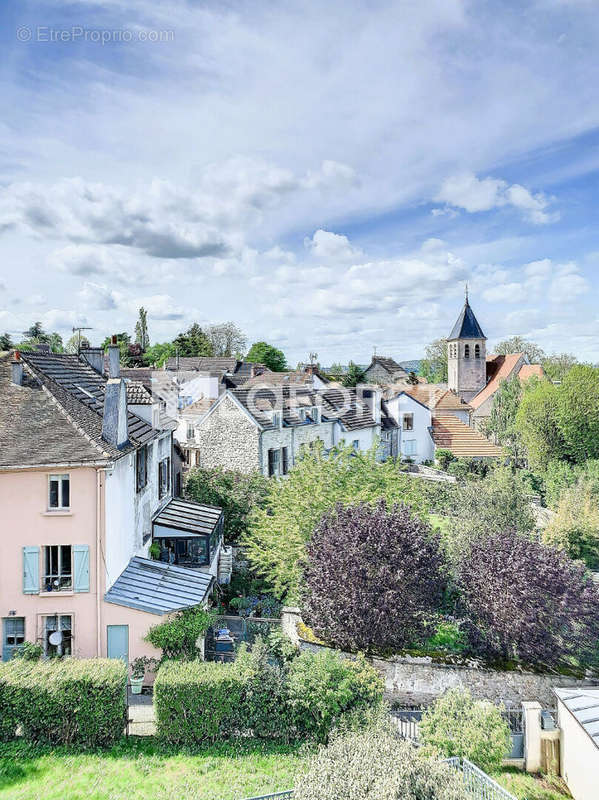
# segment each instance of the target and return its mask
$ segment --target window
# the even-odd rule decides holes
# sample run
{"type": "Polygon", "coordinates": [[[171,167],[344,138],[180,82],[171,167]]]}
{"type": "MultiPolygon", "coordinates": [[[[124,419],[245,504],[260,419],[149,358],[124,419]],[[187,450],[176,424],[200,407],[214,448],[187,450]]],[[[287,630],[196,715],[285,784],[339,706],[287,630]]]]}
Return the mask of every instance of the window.
{"type": "Polygon", "coordinates": [[[201,457],[199,448],[194,451],[194,465],[199,467],[201,462],[201,457]]]}
{"type": "Polygon", "coordinates": [[[25,619],[22,617],[8,617],[3,620],[3,637],[2,660],[7,661],[11,659],[17,651],[21,649],[25,639],[25,619]]]}
{"type": "Polygon", "coordinates": [[[48,509],[66,509],[70,508],[70,477],[67,473],[63,475],[49,475],[49,488],[48,509]]]}
{"type": "Polygon", "coordinates": [[[403,430],[409,431],[413,431],[413,414],[403,414],[403,430]]]}
{"type": "Polygon", "coordinates": [[[72,619],[71,615],[55,615],[43,617],[43,647],[45,656],[67,656],[72,654],[72,619]]]}
{"type": "Polygon", "coordinates": [[[319,423],[320,421],[320,409],[317,407],[313,407],[310,414],[311,418],[314,423],[319,423]]]}
{"type": "Polygon", "coordinates": [[[359,440],[353,440],[352,442],[352,446],[354,450],[358,451],[359,449],[359,440]]]}
{"type": "Polygon", "coordinates": [[[159,498],[164,497],[168,492],[170,488],[170,457],[160,460],[158,467],[158,476],[159,498]]]}
{"type": "Polygon", "coordinates": [[[43,591],[48,592],[66,590],[71,590],[73,585],[72,562],[72,549],[70,545],[52,545],[43,547],[44,566],[43,583],[43,591]]]}
{"type": "Polygon", "coordinates": [[[279,465],[280,451],[277,449],[268,449],[268,476],[271,477],[279,474],[279,465]]]}
{"type": "Polygon", "coordinates": [[[160,560],[167,563],[178,565],[199,566],[209,564],[209,548],[208,537],[204,536],[195,536],[188,538],[156,538],[153,540],[158,542],[160,547],[160,560]]]}
{"type": "Polygon", "coordinates": [[[137,492],[138,492],[145,488],[147,484],[148,466],[148,450],[147,445],[145,445],[136,451],[136,482],[137,492]]]}
{"type": "Polygon", "coordinates": [[[476,343],[475,348],[475,359],[480,359],[481,355],[480,349],[480,345],[476,343]]]}
{"type": "Polygon", "coordinates": [[[467,343],[464,347],[464,357],[465,359],[469,359],[470,357],[470,347],[467,343]]]}
{"type": "Polygon", "coordinates": [[[194,428],[193,424],[188,423],[187,426],[187,433],[186,437],[188,441],[194,440],[195,436],[194,428]]]}
{"type": "Polygon", "coordinates": [[[281,420],[281,416],[279,411],[273,411],[272,414],[272,422],[275,427],[280,427],[281,420]]]}
{"type": "Polygon", "coordinates": [[[288,447],[282,447],[282,474],[284,475],[288,474],[289,466],[288,447]]]}
{"type": "Polygon", "coordinates": [[[417,454],[417,440],[412,439],[410,440],[404,440],[404,455],[408,456],[412,456],[417,454]]]}

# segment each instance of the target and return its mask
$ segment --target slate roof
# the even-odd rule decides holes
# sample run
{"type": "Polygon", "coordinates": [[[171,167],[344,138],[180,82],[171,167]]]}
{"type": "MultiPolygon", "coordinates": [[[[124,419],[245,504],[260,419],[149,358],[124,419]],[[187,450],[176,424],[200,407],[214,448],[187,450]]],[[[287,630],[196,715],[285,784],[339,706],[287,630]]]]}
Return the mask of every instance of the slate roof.
{"type": "Polygon", "coordinates": [[[558,698],[581,726],[593,742],[599,749],[599,689],[571,689],[557,688],[553,690],[558,698]]]}
{"type": "Polygon", "coordinates": [[[470,306],[468,299],[466,299],[464,306],[447,340],[464,339],[486,339],[484,334],[470,306]]]}
{"type": "MultiPolygon", "coordinates": [[[[128,413],[128,431],[130,444],[123,448],[119,449],[102,439],[102,424],[104,397],[106,379],[98,373],[86,362],[76,355],[29,352],[20,354],[25,366],[52,396],[67,414],[75,426],[96,445],[104,455],[118,459],[133,449],[154,439],[159,433],[143,420],[131,412],[128,413]]],[[[37,448],[37,443],[30,439],[30,445],[37,448]]]]}
{"type": "Polygon", "coordinates": [[[167,370],[213,371],[219,371],[233,374],[237,370],[239,362],[236,358],[228,357],[178,357],[169,357],[166,363],[167,370]]]}
{"type": "Polygon", "coordinates": [[[266,388],[240,389],[230,390],[232,394],[264,429],[274,429],[271,416],[273,410],[283,410],[283,424],[288,425],[311,424],[311,419],[302,420],[299,412],[301,408],[320,407],[322,421],[339,420],[346,430],[350,431],[373,426],[375,422],[367,403],[359,398],[355,389],[346,389],[328,388],[324,390],[316,390],[305,387],[287,387],[275,386],[266,388]]]}
{"type": "Polygon", "coordinates": [[[12,354],[0,356],[0,467],[47,465],[102,463],[107,460],[106,454],[96,445],[69,419],[65,409],[60,406],[49,392],[45,391],[40,380],[25,371],[22,387],[12,383],[11,366],[12,354]]]}
{"type": "Polygon", "coordinates": [[[127,402],[134,405],[151,405],[153,402],[151,394],[146,389],[141,381],[126,380],[127,402]]]}
{"type": "Polygon", "coordinates": [[[210,535],[216,528],[223,514],[222,508],[198,503],[178,498],[174,498],[165,505],[155,517],[153,522],[160,525],[190,532],[199,535],[210,535]]]}
{"type": "Polygon", "coordinates": [[[432,419],[432,436],[437,448],[451,450],[456,457],[475,458],[501,458],[503,454],[502,449],[494,444],[475,429],[464,423],[452,414],[436,414],[432,419]]]}
{"type": "Polygon", "coordinates": [[[104,597],[106,602],[141,610],[152,614],[161,615],[197,605],[205,600],[214,581],[210,574],[197,570],[134,556],[104,597]]]}
{"type": "Polygon", "coordinates": [[[151,394],[153,390],[153,373],[156,371],[152,368],[139,367],[131,368],[125,368],[121,367],[120,374],[121,372],[121,377],[142,383],[146,390],[151,394]]]}
{"type": "Polygon", "coordinates": [[[406,370],[392,358],[377,356],[373,356],[371,363],[365,371],[367,371],[377,364],[391,374],[398,372],[406,372],[406,370]]]}

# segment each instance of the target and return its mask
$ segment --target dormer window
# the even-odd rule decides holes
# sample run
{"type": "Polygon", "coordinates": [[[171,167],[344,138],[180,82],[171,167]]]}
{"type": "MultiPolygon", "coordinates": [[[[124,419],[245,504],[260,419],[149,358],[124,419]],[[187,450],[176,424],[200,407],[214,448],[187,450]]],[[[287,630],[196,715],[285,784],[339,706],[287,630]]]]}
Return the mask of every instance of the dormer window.
{"type": "Polygon", "coordinates": [[[476,343],[475,348],[475,359],[480,359],[481,355],[480,349],[480,345],[476,343]]]}
{"type": "Polygon", "coordinates": [[[304,408],[299,408],[298,411],[298,415],[301,422],[304,422],[306,418],[306,409],[304,408]]]}
{"type": "Polygon", "coordinates": [[[279,411],[273,411],[272,414],[272,423],[276,428],[280,427],[281,423],[281,415],[279,411]]]}
{"type": "Polygon", "coordinates": [[[469,359],[470,357],[470,347],[467,343],[464,347],[464,357],[465,359],[469,359]]]}
{"type": "Polygon", "coordinates": [[[320,421],[320,409],[317,407],[313,407],[310,414],[311,418],[314,423],[319,423],[320,421]]]}

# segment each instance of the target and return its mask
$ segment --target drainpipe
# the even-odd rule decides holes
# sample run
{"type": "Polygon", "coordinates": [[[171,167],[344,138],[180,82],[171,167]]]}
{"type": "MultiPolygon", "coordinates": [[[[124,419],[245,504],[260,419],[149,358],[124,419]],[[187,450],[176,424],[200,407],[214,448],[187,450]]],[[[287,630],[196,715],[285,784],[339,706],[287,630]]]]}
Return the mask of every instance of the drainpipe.
{"type": "Polygon", "coordinates": [[[99,659],[101,656],[101,600],[100,577],[101,569],[100,565],[101,559],[101,505],[100,501],[101,493],[101,474],[102,470],[98,469],[96,475],[97,476],[96,483],[96,611],[97,637],[96,654],[99,659]]]}

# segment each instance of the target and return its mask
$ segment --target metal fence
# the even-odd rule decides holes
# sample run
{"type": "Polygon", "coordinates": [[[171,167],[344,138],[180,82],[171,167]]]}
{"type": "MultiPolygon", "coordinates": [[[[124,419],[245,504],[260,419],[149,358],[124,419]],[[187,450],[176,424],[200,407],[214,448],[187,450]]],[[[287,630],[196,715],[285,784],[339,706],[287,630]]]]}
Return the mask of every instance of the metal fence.
{"type": "Polygon", "coordinates": [[[501,786],[488,775],[471,762],[466,759],[461,759],[456,757],[443,760],[446,764],[455,770],[461,772],[463,783],[466,790],[475,800],[517,800],[514,795],[501,786]]]}

